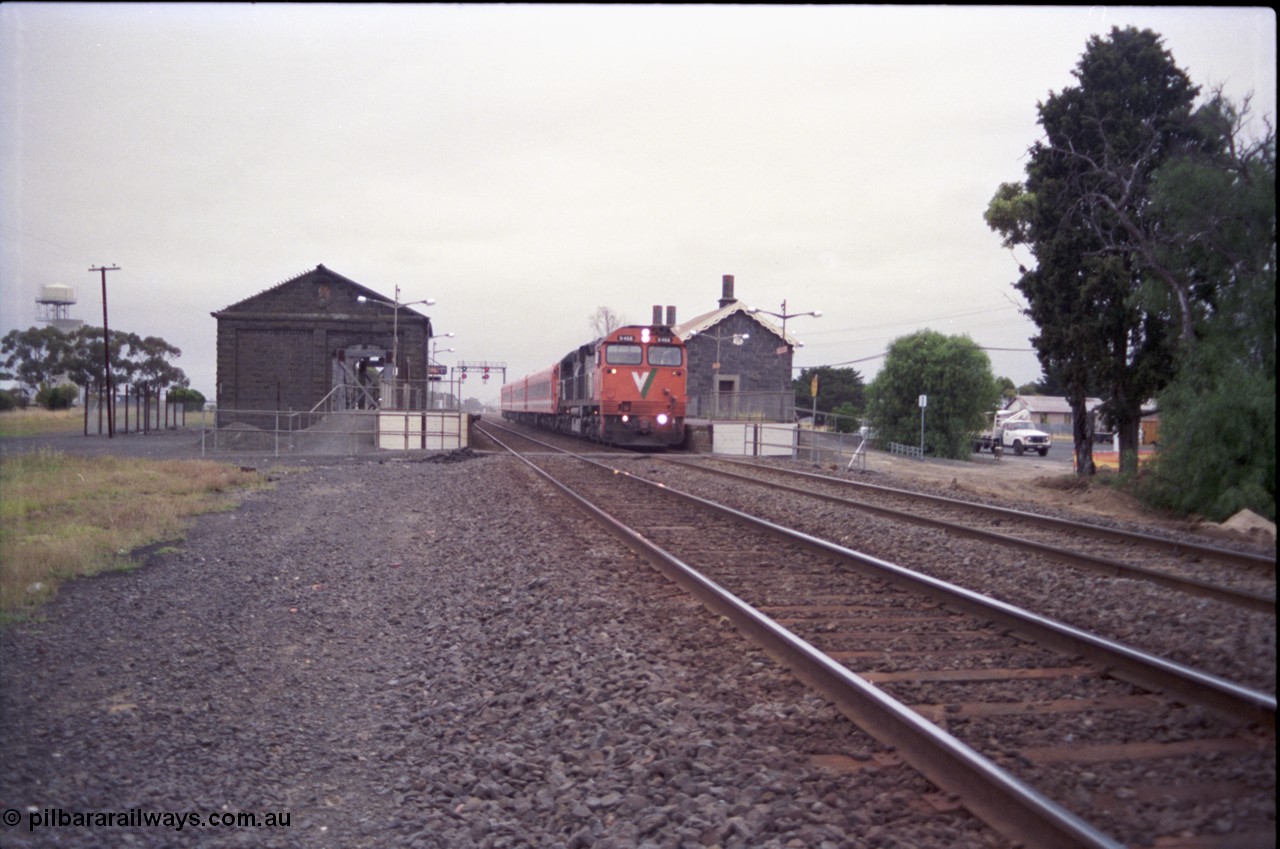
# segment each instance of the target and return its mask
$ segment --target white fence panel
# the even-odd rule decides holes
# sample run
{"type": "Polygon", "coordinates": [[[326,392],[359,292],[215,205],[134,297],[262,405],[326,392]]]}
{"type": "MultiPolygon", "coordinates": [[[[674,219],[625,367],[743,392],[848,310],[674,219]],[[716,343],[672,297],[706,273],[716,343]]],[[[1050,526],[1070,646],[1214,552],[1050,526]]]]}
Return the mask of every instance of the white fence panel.
{"type": "Polygon", "coordinates": [[[793,424],[717,421],[712,423],[712,453],[731,456],[794,456],[797,439],[797,427],[793,424]]]}
{"type": "Polygon", "coordinates": [[[378,416],[377,447],[386,450],[453,450],[467,446],[468,417],[466,413],[454,411],[381,411],[378,416]]]}

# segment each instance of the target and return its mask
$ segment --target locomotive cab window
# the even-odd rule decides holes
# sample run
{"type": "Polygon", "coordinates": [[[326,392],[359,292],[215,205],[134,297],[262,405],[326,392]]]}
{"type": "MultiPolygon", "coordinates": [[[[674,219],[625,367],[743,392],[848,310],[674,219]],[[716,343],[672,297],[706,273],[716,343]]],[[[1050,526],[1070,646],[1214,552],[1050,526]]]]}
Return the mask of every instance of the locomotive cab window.
{"type": "Polygon", "coordinates": [[[673,366],[677,367],[683,365],[683,349],[677,346],[667,345],[650,345],[648,354],[649,364],[653,366],[673,366]]]}
{"type": "Polygon", "coordinates": [[[605,355],[606,362],[611,365],[639,365],[643,363],[641,345],[621,344],[610,344],[606,346],[605,355]]]}

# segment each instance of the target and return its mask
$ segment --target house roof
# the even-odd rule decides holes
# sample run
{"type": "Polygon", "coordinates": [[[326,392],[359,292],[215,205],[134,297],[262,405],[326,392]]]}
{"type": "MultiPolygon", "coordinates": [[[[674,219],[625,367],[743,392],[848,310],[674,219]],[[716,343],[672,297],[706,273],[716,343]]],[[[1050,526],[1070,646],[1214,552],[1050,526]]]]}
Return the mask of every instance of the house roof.
{"type": "Polygon", "coordinates": [[[780,328],[760,315],[751,313],[745,303],[735,300],[727,305],[676,325],[673,329],[677,336],[684,340],[697,333],[702,333],[717,325],[734,313],[741,312],[763,327],[766,331],[779,338],[784,338],[787,343],[793,347],[801,344],[789,334],[784,334],[780,328]]]}
{"type": "MultiPolygon", "coordinates": [[[[1071,415],[1072,411],[1068,401],[1065,397],[1032,395],[1019,395],[1014,397],[1006,409],[1020,408],[1036,413],[1057,414],[1071,415]]],[[[1103,403],[1100,398],[1086,398],[1086,411],[1092,411],[1103,403]]]]}

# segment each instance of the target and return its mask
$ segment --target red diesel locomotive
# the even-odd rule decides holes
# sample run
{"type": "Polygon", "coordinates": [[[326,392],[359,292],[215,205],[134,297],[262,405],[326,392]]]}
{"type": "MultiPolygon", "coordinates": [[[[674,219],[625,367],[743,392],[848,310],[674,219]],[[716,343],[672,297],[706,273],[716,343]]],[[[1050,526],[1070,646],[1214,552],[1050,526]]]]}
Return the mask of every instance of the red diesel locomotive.
{"type": "Polygon", "coordinates": [[[680,446],[685,438],[687,360],[684,344],[672,331],[675,309],[667,307],[667,322],[661,322],[661,307],[655,307],[652,326],[624,326],[597,340],[578,347],[549,368],[504,385],[501,392],[502,415],[508,420],[614,445],[642,447],[680,446]]]}

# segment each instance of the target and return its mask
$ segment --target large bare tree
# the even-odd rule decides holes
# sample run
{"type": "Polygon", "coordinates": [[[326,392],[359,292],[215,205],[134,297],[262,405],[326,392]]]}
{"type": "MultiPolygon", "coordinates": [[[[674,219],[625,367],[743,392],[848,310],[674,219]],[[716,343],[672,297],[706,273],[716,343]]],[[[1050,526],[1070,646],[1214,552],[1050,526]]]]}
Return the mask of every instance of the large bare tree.
{"type": "Polygon", "coordinates": [[[596,338],[604,337],[614,330],[626,324],[626,320],[621,314],[606,306],[598,306],[589,318],[589,325],[596,338]]]}

